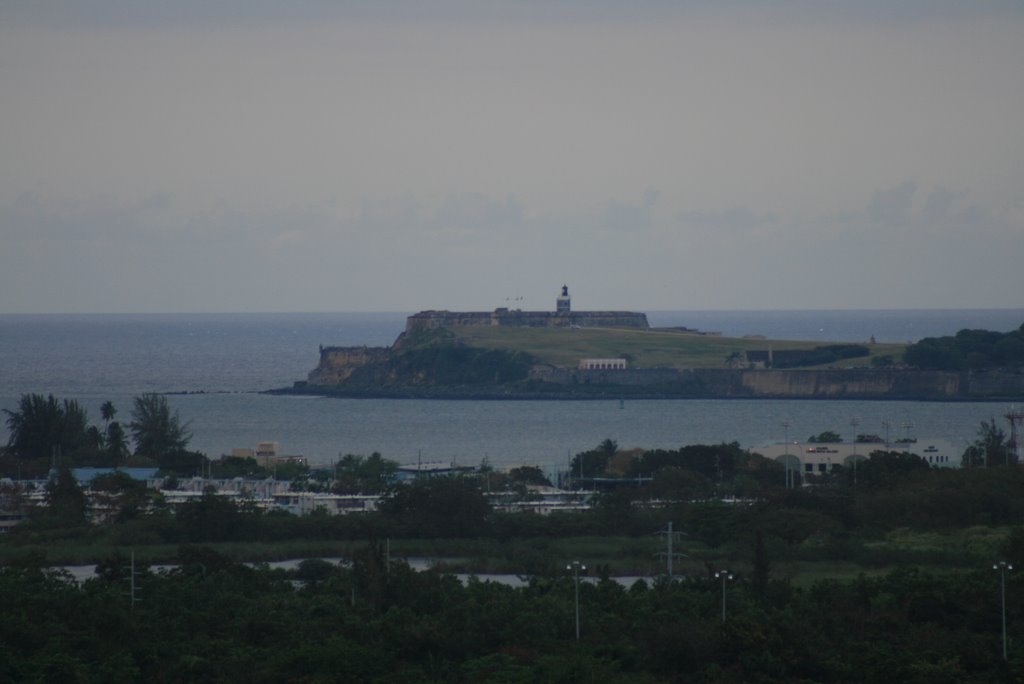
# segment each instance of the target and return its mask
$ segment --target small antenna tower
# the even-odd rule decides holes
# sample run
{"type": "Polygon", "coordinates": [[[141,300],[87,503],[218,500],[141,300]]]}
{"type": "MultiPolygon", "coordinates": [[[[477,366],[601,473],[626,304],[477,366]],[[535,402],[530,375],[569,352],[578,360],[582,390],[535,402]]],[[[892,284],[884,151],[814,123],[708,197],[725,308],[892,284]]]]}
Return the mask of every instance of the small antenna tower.
{"type": "Polygon", "coordinates": [[[142,600],[138,597],[139,587],[135,579],[143,573],[136,569],[134,551],[132,551],[130,557],[130,565],[124,569],[129,570],[129,591],[126,592],[129,598],[131,611],[134,611],[135,604],[142,600]]]}
{"type": "Polygon", "coordinates": [[[665,536],[666,542],[666,551],[655,554],[657,556],[666,560],[667,566],[667,575],[670,580],[674,578],[673,561],[677,558],[689,558],[686,554],[673,551],[673,543],[680,535],[684,535],[685,533],[673,531],[673,524],[671,521],[667,523],[667,530],[660,530],[654,534],[665,536]]]}
{"type": "Polygon", "coordinates": [[[1016,457],[1018,464],[1022,463],[1024,454],[1024,438],[1021,434],[1021,427],[1024,427],[1024,412],[1015,406],[1013,406],[1005,416],[1010,423],[1010,428],[1009,447],[1016,457]]]}

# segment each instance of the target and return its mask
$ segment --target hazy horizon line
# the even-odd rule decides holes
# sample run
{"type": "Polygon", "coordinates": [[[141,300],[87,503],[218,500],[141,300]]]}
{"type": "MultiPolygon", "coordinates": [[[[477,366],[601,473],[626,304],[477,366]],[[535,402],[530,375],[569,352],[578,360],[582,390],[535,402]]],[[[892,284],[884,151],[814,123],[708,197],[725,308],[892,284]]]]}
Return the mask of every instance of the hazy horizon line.
{"type": "MultiPolygon", "coordinates": [[[[228,315],[327,315],[344,314],[367,315],[409,315],[422,311],[489,311],[485,309],[458,309],[351,310],[249,310],[181,311],[88,311],[82,312],[66,311],[0,312],[1,317],[30,316],[205,316],[228,315]]],[[[926,311],[942,312],[983,311],[1024,312],[1024,307],[995,307],[989,306],[967,307],[928,307],[832,307],[828,308],[814,307],[752,308],[639,308],[635,310],[642,313],[711,312],[746,313],[793,312],[893,312],[926,311]]],[[[523,311],[549,311],[549,309],[519,309],[523,311]]],[[[606,309],[581,309],[578,311],[598,311],[606,309]]]]}

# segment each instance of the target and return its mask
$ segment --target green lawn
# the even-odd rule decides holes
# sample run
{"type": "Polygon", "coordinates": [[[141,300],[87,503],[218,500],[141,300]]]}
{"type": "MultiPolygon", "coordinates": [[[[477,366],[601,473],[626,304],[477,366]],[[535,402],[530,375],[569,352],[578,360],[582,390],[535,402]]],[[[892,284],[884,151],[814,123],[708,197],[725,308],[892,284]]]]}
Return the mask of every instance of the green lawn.
{"type": "MultiPolygon", "coordinates": [[[[457,341],[468,346],[527,352],[544,362],[563,367],[575,367],[581,358],[628,358],[631,367],[640,368],[668,367],[681,368],[724,368],[730,354],[756,350],[808,349],[831,343],[721,337],[664,329],[639,330],[598,328],[534,328],[481,327],[456,329],[457,341]]],[[[904,349],[904,344],[877,344],[871,346],[871,357],[889,355],[899,358],[904,349]]],[[[861,357],[834,364],[842,367],[871,365],[870,357],[861,357]]]]}

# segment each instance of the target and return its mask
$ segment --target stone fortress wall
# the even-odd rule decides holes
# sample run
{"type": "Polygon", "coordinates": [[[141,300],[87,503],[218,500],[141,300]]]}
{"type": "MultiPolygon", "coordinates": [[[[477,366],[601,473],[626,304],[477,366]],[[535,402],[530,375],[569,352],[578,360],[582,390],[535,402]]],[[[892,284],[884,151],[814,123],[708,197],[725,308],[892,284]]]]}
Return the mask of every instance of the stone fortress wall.
{"type": "Polygon", "coordinates": [[[456,312],[445,310],[427,310],[407,317],[406,333],[444,328],[452,328],[482,326],[535,327],[591,327],[649,329],[646,313],[622,311],[572,311],[568,287],[563,285],[561,295],[556,299],[556,311],[524,311],[515,309],[499,308],[491,312],[456,312]]]}
{"type": "Polygon", "coordinates": [[[590,327],[648,329],[649,325],[645,313],[622,311],[594,311],[559,313],[552,312],[497,309],[492,312],[480,312],[424,311],[407,317],[406,333],[443,328],[454,328],[478,326],[540,327],[590,327]]]}
{"type": "Polygon", "coordinates": [[[981,400],[991,400],[1024,396],[1024,374],[1008,371],[960,372],[896,369],[790,370],[702,369],[682,369],[666,368],[611,370],[588,370],[537,365],[530,373],[532,379],[565,386],[590,385],[660,386],[680,395],[699,397],[732,398],[827,398],[850,399],[981,400]]]}

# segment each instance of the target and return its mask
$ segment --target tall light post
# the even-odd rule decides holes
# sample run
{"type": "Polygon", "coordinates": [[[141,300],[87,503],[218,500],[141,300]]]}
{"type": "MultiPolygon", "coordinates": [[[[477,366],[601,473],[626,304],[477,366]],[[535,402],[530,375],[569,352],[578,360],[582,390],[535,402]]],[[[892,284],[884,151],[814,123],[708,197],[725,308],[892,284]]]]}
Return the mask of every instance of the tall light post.
{"type": "Polygon", "coordinates": [[[577,561],[572,561],[572,563],[566,566],[566,570],[573,571],[575,583],[575,628],[576,640],[580,641],[580,613],[579,590],[579,580],[581,571],[586,571],[586,566],[577,561]]]}
{"type": "MultiPolygon", "coordinates": [[[[905,430],[906,436],[904,439],[904,444],[907,445],[912,444],[910,434],[911,430],[914,426],[913,422],[908,421],[903,423],[902,423],[901,427],[905,430]]],[[[909,451],[909,446],[906,446],[904,451],[909,451]]]]}
{"type": "Polygon", "coordinates": [[[859,425],[859,420],[855,416],[851,421],[851,426],[854,432],[853,447],[853,476],[854,485],[856,488],[857,480],[857,437],[856,430],[859,425]]]}
{"type": "Polygon", "coordinates": [[[791,488],[790,479],[789,457],[788,448],[789,444],[788,437],[788,429],[790,425],[789,421],[785,421],[781,424],[784,428],[784,454],[785,476],[785,488],[787,489],[791,488]]]}
{"type": "Polygon", "coordinates": [[[721,570],[715,573],[715,579],[721,579],[721,587],[722,597],[721,602],[722,610],[721,617],[723,624],[726,620],[726,582],[734,579],[734,577],[730,571],[726,570],[721,570]]]}
{"type": "Polygon", "coordinates": [[[890,442],[889,441],[889,436],[890,422],[887,420],[883,420],[882,425],[885,430],[885,442],[886,450],[888,450],[890,442]]]}
{"type": "Polygon", "coordinates": [[[1001,586],[1002,630],[1002,642],[1003,658],[1005,662],[1008,659],[1007,648],[1006,611],[1005,572],[1013,571],[1013,566],[1005,561],[1001,561],[993,565],[993,570],[997,570],[1000,572],[1001,586]]]}

